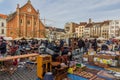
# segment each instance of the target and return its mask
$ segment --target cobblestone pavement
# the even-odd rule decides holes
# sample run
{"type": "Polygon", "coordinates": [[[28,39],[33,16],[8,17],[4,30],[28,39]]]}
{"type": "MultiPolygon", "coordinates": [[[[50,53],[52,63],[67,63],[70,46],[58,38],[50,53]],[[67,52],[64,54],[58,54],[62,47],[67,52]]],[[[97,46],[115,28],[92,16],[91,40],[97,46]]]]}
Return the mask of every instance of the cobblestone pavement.
{"type": "Polygon", "coordinates": [[[37,77],[36,72],[37,74],[36,70],[36,66],[31,70],[32,69],[23,68],[25,67],[21,68],[21,67],[16,70],[13,74],[11,74],[7,72],[0,72],[0,80],[36,80],[37,77]]]}

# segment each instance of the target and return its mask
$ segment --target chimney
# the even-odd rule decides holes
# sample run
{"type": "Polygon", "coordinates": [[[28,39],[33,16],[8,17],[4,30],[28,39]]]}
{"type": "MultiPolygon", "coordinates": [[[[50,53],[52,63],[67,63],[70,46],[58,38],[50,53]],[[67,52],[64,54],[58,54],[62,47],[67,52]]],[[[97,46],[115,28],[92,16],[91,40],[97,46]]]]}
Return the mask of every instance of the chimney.
{"type": "Polygon", "coordinates": [[[92,23],[92,19],[90,17],[89,19],[89,23],[92,23]]]}

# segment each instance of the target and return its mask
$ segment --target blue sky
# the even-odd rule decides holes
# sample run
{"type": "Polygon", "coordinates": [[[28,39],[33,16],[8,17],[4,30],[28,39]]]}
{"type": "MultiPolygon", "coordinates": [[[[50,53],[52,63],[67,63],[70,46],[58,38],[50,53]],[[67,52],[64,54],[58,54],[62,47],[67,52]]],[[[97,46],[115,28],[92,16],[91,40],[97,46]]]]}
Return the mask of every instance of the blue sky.
{"type": "MultiPolygon", "coordinates": [[[[62,28],[64,28],[65,23],[68,22],[77,22],[75,23],[84,22],[88,22],[88,19],[91,18],[92,18],[93,21],[99,21],[120,19],[120,0],[31,0],[31,2],[33,5],[35,9],[39,9],[40,13],[40,17],[41,19],[45,18],[46,20],[45,24],[46,23],[48,25],[57,27],[62,28]]],[[[15,11],[18,3],[22,6],[28,1],[26,0],[0,0],[0,13],[7,14],[8,14],[15,11]]]]}

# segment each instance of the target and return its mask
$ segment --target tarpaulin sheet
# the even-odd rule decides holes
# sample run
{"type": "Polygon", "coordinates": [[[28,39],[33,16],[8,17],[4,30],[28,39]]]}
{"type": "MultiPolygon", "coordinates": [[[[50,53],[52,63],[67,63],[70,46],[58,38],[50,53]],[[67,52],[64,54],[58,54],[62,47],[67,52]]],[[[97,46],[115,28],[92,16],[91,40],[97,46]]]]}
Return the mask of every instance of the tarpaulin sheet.
{"type": "Polygon", "coordinates": [[[89,80],[87,79],[82,77],[72,74],[70,74],[66,75],[72,80],[89,80]]]}

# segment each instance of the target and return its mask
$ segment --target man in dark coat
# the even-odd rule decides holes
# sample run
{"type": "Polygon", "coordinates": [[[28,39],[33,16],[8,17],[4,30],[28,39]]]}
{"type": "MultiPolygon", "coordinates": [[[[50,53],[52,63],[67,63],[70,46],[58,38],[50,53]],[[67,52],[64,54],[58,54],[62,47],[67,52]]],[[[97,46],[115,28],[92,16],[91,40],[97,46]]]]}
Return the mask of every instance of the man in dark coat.
{"type": "Polygon", "coordinates": [[[95,52],[96,51],[97,53],[97,40],[95,38],[92,44],[92,46],[95,52]]]}
{"type": "Polygon", "coordinates": [[[85,47],[85,44],[83,40],[81,38],[78,42],[78,46],[81,52],[81,49],[85,47]]]}
{"type": "Polygon", "coordinates": [[[108,50],[108,48],[107,44],[103,44],[101,47],[101,50],[108,50]]]}
{"type": "Polygon", "coordinates": [[[7,50],[6,47],[6,42],[4,42],[4,41],[0,39],[0,52],[1,54],[5,54],[7,50]]]}

